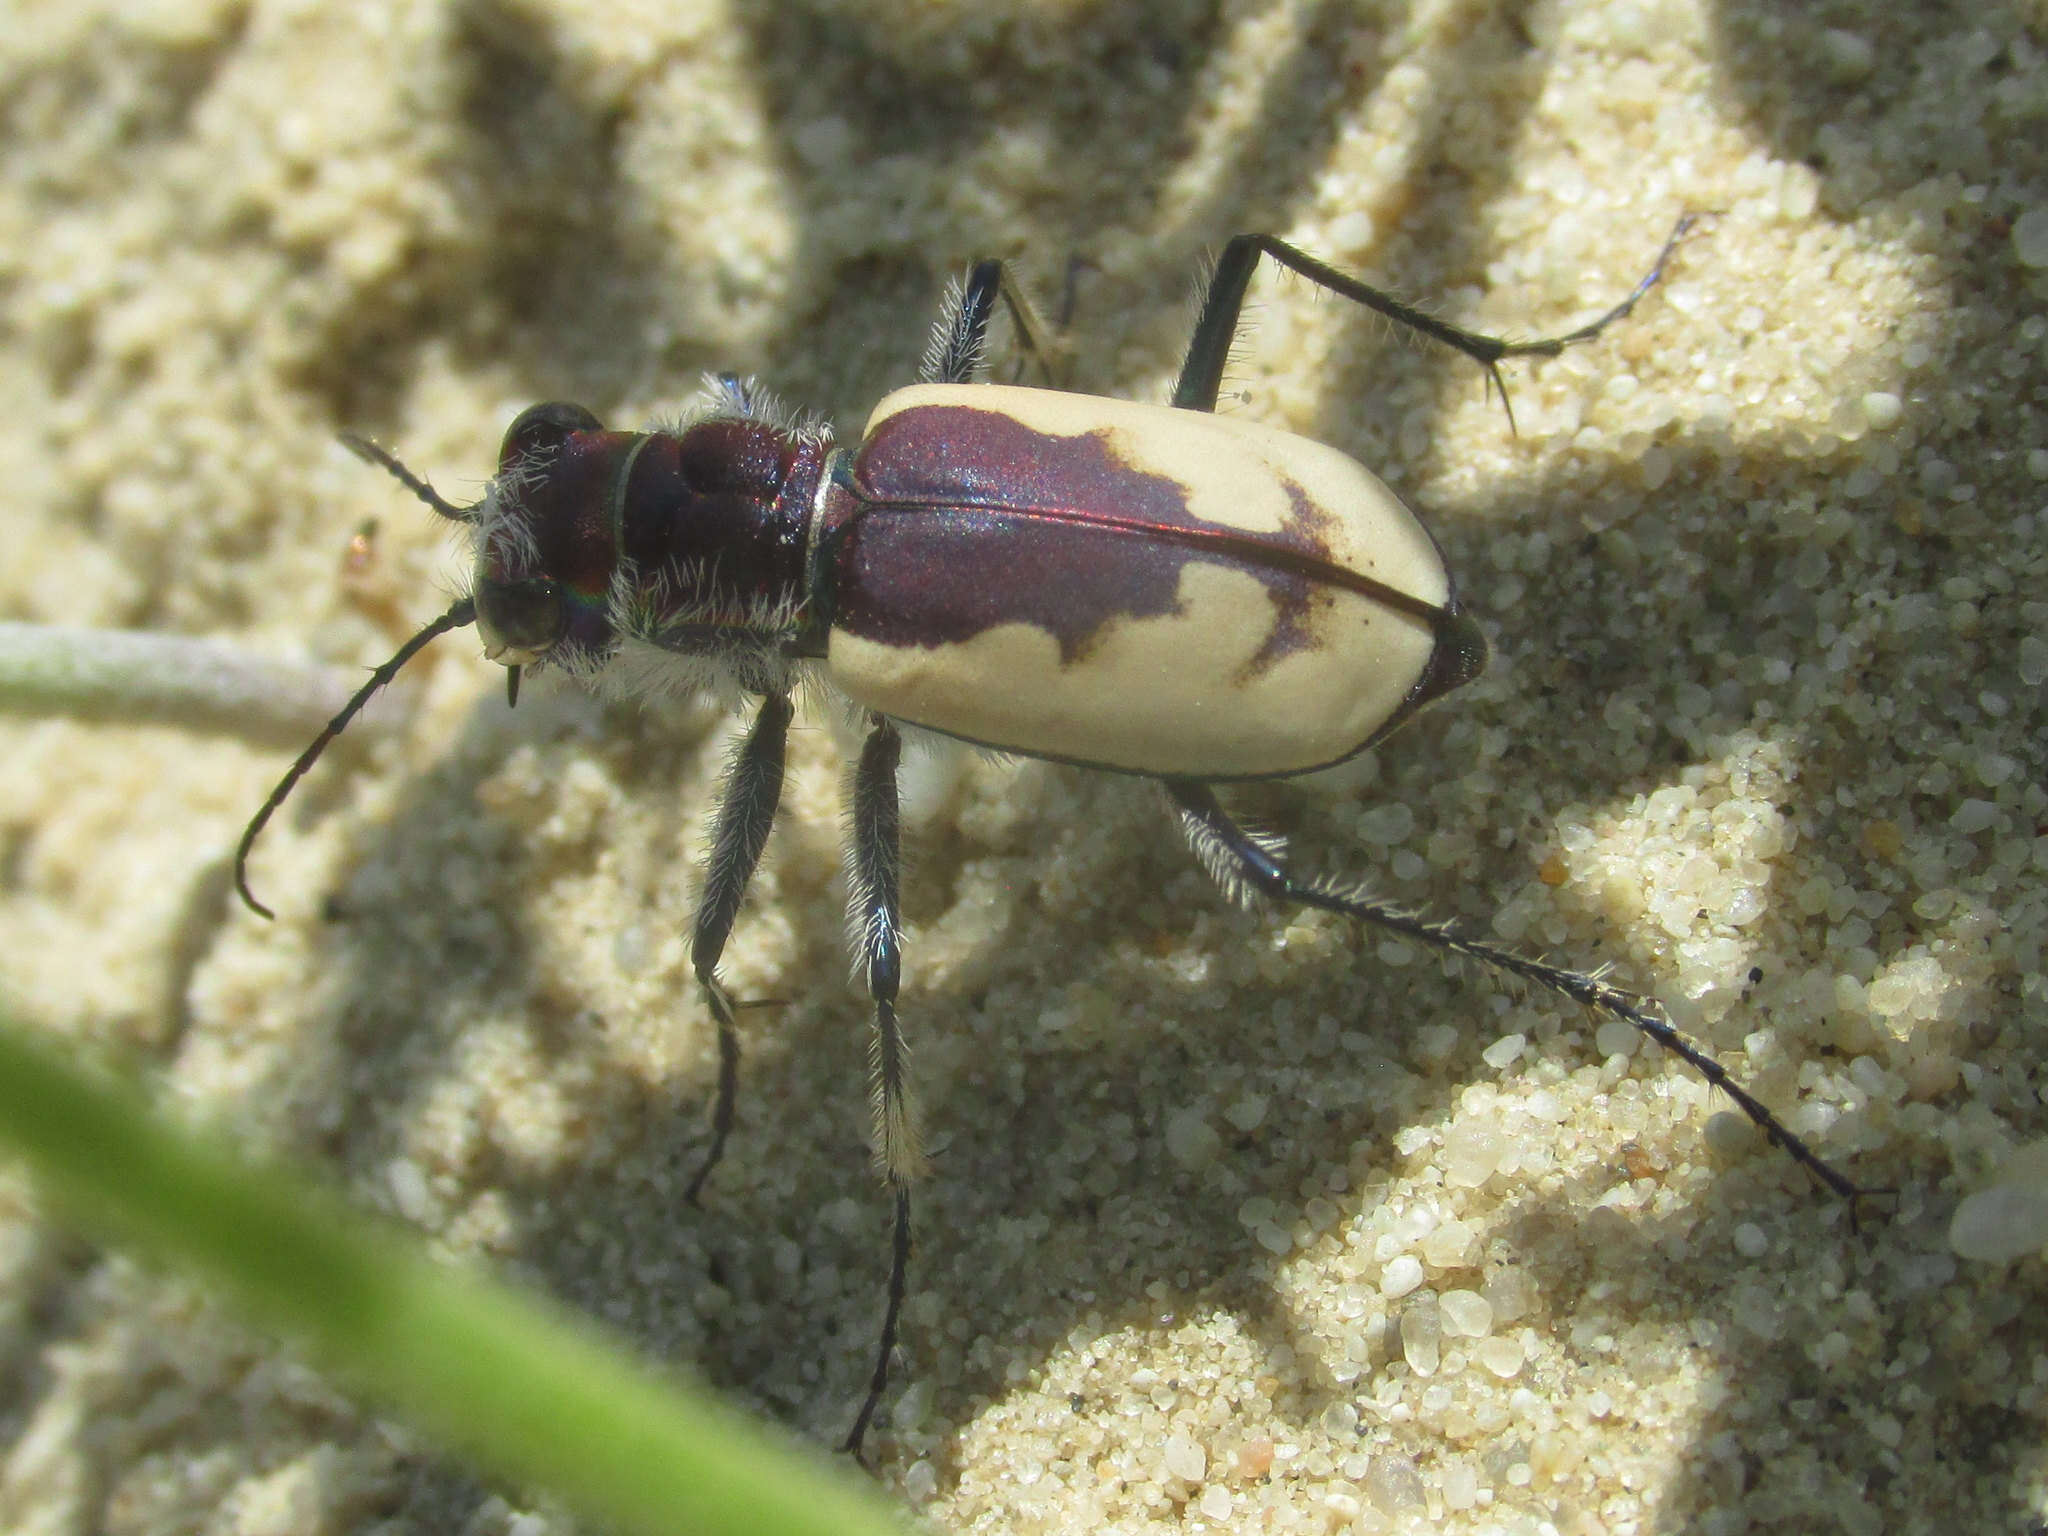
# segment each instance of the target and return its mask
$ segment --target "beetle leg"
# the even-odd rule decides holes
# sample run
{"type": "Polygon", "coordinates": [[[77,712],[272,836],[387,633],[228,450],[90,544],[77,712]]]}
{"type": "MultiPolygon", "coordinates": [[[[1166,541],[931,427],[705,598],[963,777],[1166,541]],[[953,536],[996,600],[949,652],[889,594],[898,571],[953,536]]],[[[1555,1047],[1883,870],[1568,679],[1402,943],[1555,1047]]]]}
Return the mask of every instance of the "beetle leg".
{"type": "Polygon", "coordinates": [[[921,1171],[921,1160],[908,1109],[905,1075],[906,1055],[897,1026],[895,1006],[900,977],[899,847],[900,825],[897,778],[902,738],[892,723],[876,717],[856,769],[851,798],[851,835],[847,852],[849,891],[847,918],[855,975],[864,978],[877,1010],[871,1060],[873,1104],[877,1119],[877,1164],[891,1180],[906,1181],[921,1171]]]}
{"type": "Polygon", "coordinates": [[[729,761],[714,822],[693,933],[692,965],[717,1025],[720,1066],[711,1146],[684,1194],[687,1203],[695,1205],[705,1181],[722,1156],[734,1119],[739,1051],[734,999],[716,975],[716,968],[773,823],[782,788],[787,730],[793,710],[787,693],[769,693],[764,699],[751,732],[729,761]]]}
{"type": "MultiPolygon", "coordinates": [[[[986,360],[987,332],[999,298],[1009,312],[1019,344],[1057,388],[1056,360],[1064,350],[1054,329],[1047,324],[1004,261],[991,259],[975,263],[964,282],[949,292],[929,339],[920,370],[920,381],[925,383],[960,384],[976,382],[986,360]]],[[[1070,269],[1067,297],[1070,301],[1073,279],[1070,269]]]]}
{"type": "Polygon", "coordinates": [[[1481,365],[1506,402],[1506,391],[1497,365],[1504,358],[1523,355],[1556,356],[1567,346],[1591,339],[1630,313],[1634,305],[1661,277],[1678,244],[1698,219],[1688,212],[1677,221],[1651,268],[1623,301],[1589,324],[1560,337],[1516,343],[1456,327],[1330,266],[1269,234],[1239,234],[1228,241],[1210,278],[1171,402],[1176,407],[1213,412],[1251,278],[1261,254],[1316,284],[1463,353],[1481,365]]]}
{"type": "Polygon", "coordinates": [[[987,331],[997,296],[1002,286],[1002,262],[984,259],[971,267],[964,283],[950,286],[929,339],[920,370],[920,381],[926,383],[957,384],[974,382],[983,364],[987,331]]]}
{"type": "Polygon", "coordinates": [[[895,1006],[900,976],[900,819],[897,776],[902,737],[888,720],[876,716],[859,760],[852,785],[848,869],[848,928],[856,975],[864,975],[876,1012],[870,1045],[871,1095],[876,1127],[876,1161],[892,1193],[894,1230],[887,1303],[876,1362],[865,1399],[842,1449],[856,1455],[885,1389],[905,1292],[911,1240],[909,1186],[923,1166],[910,1105],[906,1077],[907,1053],[898,1026],[895,1006]]]}
{"type": "Polygon", "coordinates": [[[1885,1192],[1856,1184],[1825,1161],[1711,1057],[1692,1044],[1672,1025],[1662,1006],[1653,999],[1615,987],[1597,975],[1554,966],[1472,938],[1453,922],[1426,920],[1414,912],[1370,897],[1356,883],[1299,879],[1286,868],[1263,841],[1244,831],[1224,812],[1208,785],[1188,780],[1164,780],[1199,860],[1229,889],[1241,884],[1275,900],[1334,912],[1408,937],[1446,954],[1467,957],[1497,971],[1527,980],[1635,1027],[1731,1097],[1766,1138],[1850,1204],[1852,1222],[1861,1199],[1885,1192]]]}

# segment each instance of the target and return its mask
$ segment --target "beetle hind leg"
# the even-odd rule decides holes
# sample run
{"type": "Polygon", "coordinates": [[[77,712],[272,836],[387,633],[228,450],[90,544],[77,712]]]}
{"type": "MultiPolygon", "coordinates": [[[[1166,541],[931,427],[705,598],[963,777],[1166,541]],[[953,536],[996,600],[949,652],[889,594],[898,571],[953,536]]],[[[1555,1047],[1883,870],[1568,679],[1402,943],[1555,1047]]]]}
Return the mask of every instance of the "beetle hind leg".
{"type": "Polygon", "coordinates": [[[1603,975],[1558,967],[1470,937],[1454,922],[1427,920],[1412,911],[1370,897],[1354,884],[1297,878],[1271,850],[1270,842],[1247,833],[1224,811],[1207,784],[1167,779],[1165,783],[1196,856],[1229,890],[1248,889],[1273,900],[1329,911],[1411,938],[1443,954],[1473,959],[1498,973],[1528,981],[1630,1025],[1687,1063],[1714,1087],[1728,1094],[1765,1137],[1850,1205],[1852,1223],[1862,1200],[1886,1192],[1860,1185],[1830,1165],[1713,1059],[1681,1035],[1656,1000],[1610,985],[1603,975]]]}

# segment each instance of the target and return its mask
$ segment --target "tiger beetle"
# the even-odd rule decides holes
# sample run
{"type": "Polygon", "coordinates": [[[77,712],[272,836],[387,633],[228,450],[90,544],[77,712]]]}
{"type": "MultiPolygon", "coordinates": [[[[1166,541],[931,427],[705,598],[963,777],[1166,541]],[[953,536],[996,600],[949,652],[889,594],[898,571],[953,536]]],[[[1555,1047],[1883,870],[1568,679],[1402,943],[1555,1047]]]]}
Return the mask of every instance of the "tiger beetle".
{"type": "Polygon", "coordinates": [[[1042,362],[1045,333],[1002,262],[981,261],[948,297],[916,383],[881,400],[857,445],[839,447],[827,426],[787,415],[750,381],[715,375],[685,423],[651,432],[608,431],[582,406],[549,402],[522,411],[505,433],[496,476],[474,505],[454,506],[382,448],[353,435],[342,441],[473,538],[474,589],[398,648],[296,761],[245,830],[234,863],[241,899],[266,918],[245,877],[252,843],[295,783],[378,689],[435,637],[474,622],[515,703],[522,668],[550,668],[613,696],[709,689],[734,705],[758,699],[751,729],[725,772],[695,921],[690,961],[717,1029],[719,1072],[709,1148],[686,1193],[694,1204],[732,1132],[739,1058],[738,1003],[718,977],[719,960],[778,809],[794,692],[806,686],[843,701],[867,731],[851,782],[847,865],[849,942],[874,1008],[871,1065],[876,1167],[893,1199],[893,1240],[881,1337],[865,1397],[841,1449],[858,1455],[887,1383],[912,1254],[911,1187],[923,1169],[896,1004],[901,971],[898,764],[907,728],[998,751],[1157,780],[1196,858],[1230,898],[1324,909],[1538,985],[1636,1028],[1726,1092],[1767,1138],[1853,1207],[1868,1191],[1833,1168],[1671,1023],[1661,1003],[1582,972],[1518,954],[1374,897],[1360,881],[1296,876],[1278,839],[1247,830],[1219,804],[1217,783],[1296,776],[1351,759],[1483,669],[1488,648],[1428,530],[1372,473],[1332,447],[1214,410],[1249,283],[1261,257],[1475,360],[1505,400],[1502,359],[1554,356],[1619,322],[1658,280],[1692,221],[1685,218],[1628,297],[1588,325],[1553,339],[1512,343],[1451,326],[1266,234],[1233,237],[1212,272],[1168,407],[979,381],[996,305],[1042,362]]]}

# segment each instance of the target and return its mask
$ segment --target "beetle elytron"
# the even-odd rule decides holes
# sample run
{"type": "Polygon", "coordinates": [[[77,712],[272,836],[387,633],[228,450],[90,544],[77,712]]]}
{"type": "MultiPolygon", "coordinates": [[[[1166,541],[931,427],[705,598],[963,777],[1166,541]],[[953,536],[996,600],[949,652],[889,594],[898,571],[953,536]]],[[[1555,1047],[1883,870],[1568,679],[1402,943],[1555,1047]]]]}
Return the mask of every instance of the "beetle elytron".
{"type": "Polygon", "coordinates": [[[1218,804],[1214,782],[1295,775],[1350,758],[1482,669],[1487,651],[1427,530],[1373,475],[1331,447],[1213,412],[1248,285],[1260,256],[1474,358],[1497,386],[1504,357],[1555,354],[1620,320],[1657,279],[1690,220],[1681,220],[1648,275],[1609,313],[1564,337],[1513,344],[1445,324],[1266,235],[1234,237],[1214,269],[1169,407],[978,383],[992,313],[1005,302],[1028,342],[1032,319],[999,261],[976,264],[938,322],[919,383],[882,400],[858,444],[836,447],[828,428],[787,419],[748,382],[716,377],[694,419],[667,431],[609,432],[583,407],[551,402],[525,410],[505,433],[497,475],[476,505],[453,506],[378,446],[344,438],[444,517],[469,525],[475,548],[474,590],[402,646],[296,762],[246,830],[236,857],[236,885],[252,909],[245,859],[267,819],[335,733],[430,639],[474,621],[514,700],[522,667],[551,667],[610,693],[707,688],[760,704],[724,779],[694,930],[691,962],[717,1027],[720,1069],[710,1148],[687,1193],[694,1203],[732,1127],[739,1054],[735,1001],[717,975],[719,959],[776,814],[796,687],[817,683],[848,701],[868,727],[850,790],[849,938],[872,1001],[876,1162],[895,1204],[887,1306],[870,1386],[843,1448],[857,1453],[885,1387],[908,1274],[911,1184],[921,1168],[896,1008],[900,968],[897,772],[903,725],[1001,750],[1159,780],[1199,861],[1235,900],[1272,899],[1336,912],[1530,981],[1635,1026],[1726,1091],[1773,1142],[1851,1202],[1866,1191],[1829,1166],[1671,1025],[1659,1004],[1600,979],[1509,952],[1372,898],[1358,884],[1294,877],[1274,841],[1246,832],[1218,804]]]}

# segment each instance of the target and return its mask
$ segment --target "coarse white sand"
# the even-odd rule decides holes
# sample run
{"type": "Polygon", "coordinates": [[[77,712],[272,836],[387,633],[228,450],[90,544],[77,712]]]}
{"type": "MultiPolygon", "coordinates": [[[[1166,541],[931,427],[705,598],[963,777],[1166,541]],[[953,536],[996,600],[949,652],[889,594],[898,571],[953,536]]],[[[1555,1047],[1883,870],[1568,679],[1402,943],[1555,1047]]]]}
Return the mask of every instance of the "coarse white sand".
{"type": "MultiPolygon", "coordinates": [[[[1577,326],[1628,289],[1681,209],[1715,214],[1627,324],[1559,361],[1508,367],[1517,432],[1474,370],[1296,282],[1263,282],[1228,408],[1312,434],[1379,468],[1435,529],[1497,648],[1487,676],[1332,783],[1239,796],[1316,870],[1371,872],[1385,894],[1647,990],[1844,1171],[1901,1190],[1894,1218],[1862,1230],[1683,1067],[1614,1026],[1331,920],[1230,910],[1144,786],[1042,765],[919,759],[909,777],[907,1017],[932,1147],[904,1348],[876,1441],[882,1482],[947,1531],[2016,1531],[2048,1516],[2048,1272],[2040,1258],[2048,856],[2042,704],[2048,661],[2048,19],[2039,0],[1968,7],[1644,0],[1582,5],[841,3],[16,4],[0,32],[0,618],[165,629],[362,667],[442,607],[461,565],[443,525],[332,437],[371,432],[453,496],[474,490],[517,408],[561,395],[629,424],[675,408],[709,367],[747,371],[854,435],[874,399],[913,374],[943,281],[976,255],[1027,256],[1052,292],[1076,257],[1076,387],[1160,400],[1187,338],[1191,276],[1231,232],[1266,228],[1474,325],[1534,336],[1577,326]],[[1951,1247],[1957,1201],[1991,1191],[2021,1251],[1999,1263],[1951,1247]]],[[[467,634],[412,667],[410,723],[333,753],[256,852],[270,926],[232,903],[224,858],[290,754],[218,734],[16,718],[0,723],[0,992],[43,1030],[150,1066],[182,1109],[324,1168],[449,1251],[523,1276],[822,1444],[844,1432],[868,1370],[886,1260],[886,1205],[865,1162],[864,1009],[840,950],[840,724],[817,711],[796,736],[782,823],[726,961],[750,1012],[737,1132],[700,1211],[679,1196],[706,1143],[715,1052],[686,955],[703,820],[735,725],[702,702],[607,708],[537,681],[514,714],[467,634]]],[[[542,1532],[566,1518],[438,1459],[177,1283],[61,1234],[16,1179],[0,1195],[0,1527],[35,1533],[542,1532]]]]}

